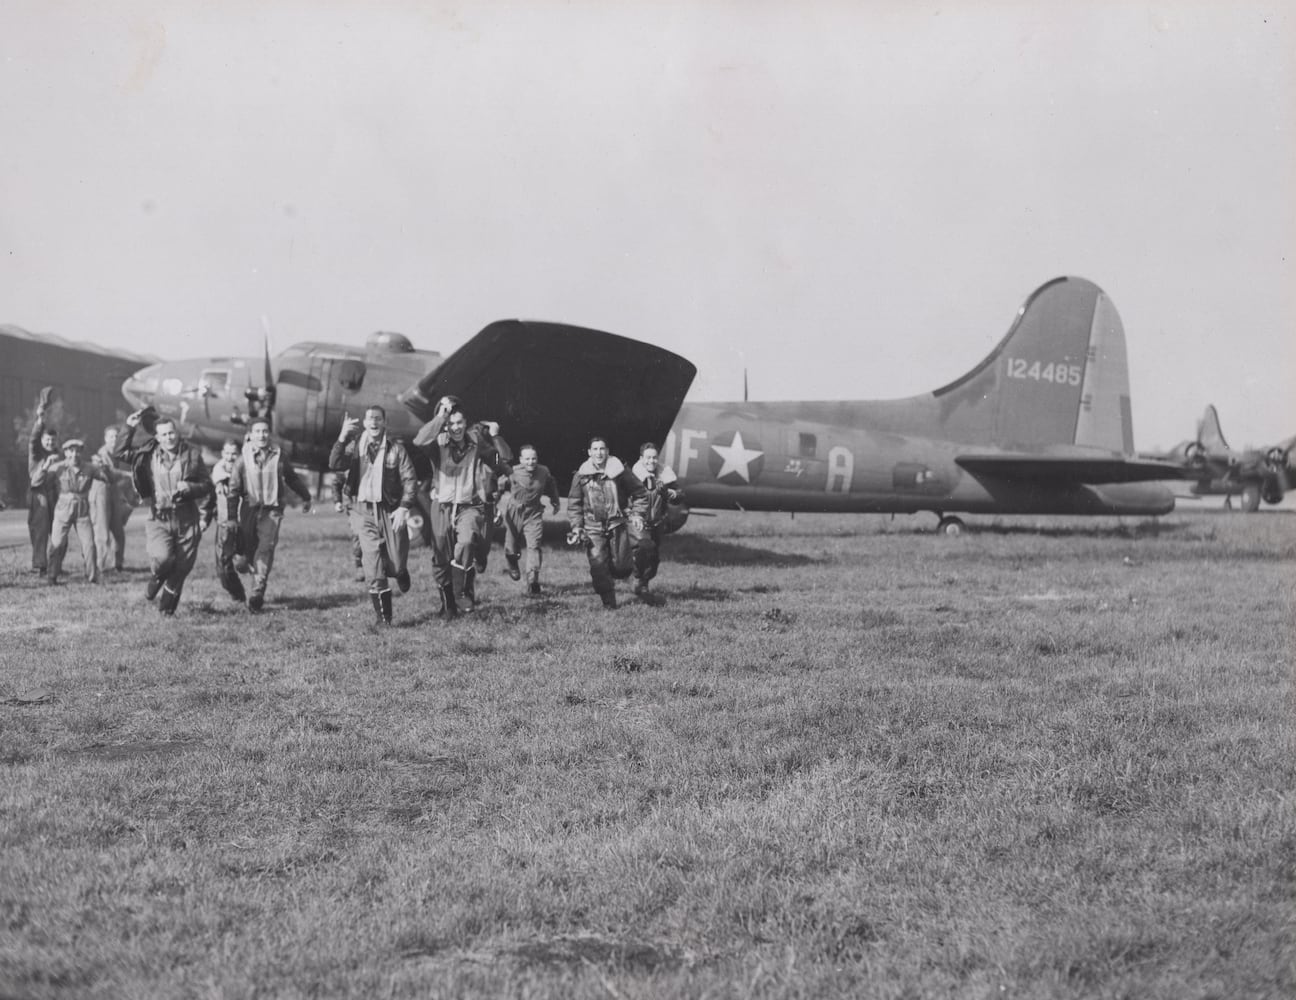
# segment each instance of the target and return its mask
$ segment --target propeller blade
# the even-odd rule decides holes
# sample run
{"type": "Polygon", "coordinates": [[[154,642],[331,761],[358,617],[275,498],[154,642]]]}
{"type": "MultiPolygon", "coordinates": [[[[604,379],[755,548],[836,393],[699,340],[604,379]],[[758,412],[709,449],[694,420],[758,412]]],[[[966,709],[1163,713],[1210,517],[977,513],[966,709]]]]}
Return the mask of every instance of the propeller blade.
{"type": "Polygon", "coordinates": [[[264,416],[273,431],[273,425],[276,391],[276,381],[272,361],[272,354],[269,319],[264,313],[261,317],[261,323],[263,331],[264,355],[264,388],[263,392],[264,406],[264,416]]]}

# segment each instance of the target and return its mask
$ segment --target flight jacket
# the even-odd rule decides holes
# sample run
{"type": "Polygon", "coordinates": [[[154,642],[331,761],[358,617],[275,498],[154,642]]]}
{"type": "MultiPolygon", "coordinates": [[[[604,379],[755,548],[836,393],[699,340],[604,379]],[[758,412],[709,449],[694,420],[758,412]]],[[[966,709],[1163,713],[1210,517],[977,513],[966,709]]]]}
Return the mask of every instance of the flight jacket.
{"type": "MultiPolygon", "coordinates": [[[[388,434],[386,438],[386,454],[382,476],[382,495],[384,505],[392,508],[399,507],[411,508],[415,502],[418,482],[410,455],[402,442],[388,434]]],[[[344,473],[343,492],[353,503],[359,491],[362,464],[360,450],[362,434],[345,440],[336,440],[331,449],[328,468],[335,473],[344,473]]]]}
{"type": "MultiPolygon", "coordinates": [[[[157,506],[152,475],[152,458],[158,447],[157,439],[151,436],[137,447],[133,442],[138,428],[128,424],[125,433],[113,455],[114,459],[131,464],[132,484],[142,500],[156,511],[157,506]]],[[[182,499],[197,502],[208,520],[215,515],[215,495],[209,473],[199,449],[180,439],[177,444],[177,459],[181,464],[181,477],[184,481],[186,496],[182,499]]]]}
{"type": "Polygon", "coordinates": [[[592,460],[586,460],[574,475],[568,498],[568,517],[572,529],[578,531],[587,526],[600,525],[607,526],[623,523],[628,515],[635,514],[642,518],[646,516],[648,508],[648,494],[643,484],[614,456],[609,456],[602,470],[595,469],[592,460]]]}

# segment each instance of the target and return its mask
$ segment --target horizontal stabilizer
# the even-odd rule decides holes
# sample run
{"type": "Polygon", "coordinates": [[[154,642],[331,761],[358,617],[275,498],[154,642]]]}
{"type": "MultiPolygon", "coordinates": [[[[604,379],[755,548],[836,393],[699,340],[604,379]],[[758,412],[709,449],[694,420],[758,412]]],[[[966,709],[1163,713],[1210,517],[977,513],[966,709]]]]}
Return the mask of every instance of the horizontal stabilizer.
{"type": "Polygon", "coordinates": [[[537,446],[542,462],[562,477],[586,459],[589,436],[604,435],[614,453],[631,460],[643,441],[663,441],[697,372],[695,366],[676,354],[643,342],[600,331],[557,323],[505,320],[490,324],[398,398],[421,420],[431,420],[437,400],[446,395],[460,396],[470,419],[488,419],[500,422],[503,436],[516,448],[526,442],[537,446]]]}
{"type": "Polygon", "coordinates": [[[993,455],[961,455],[954,458],[957,464],[975,475],[1010,480],[1055,484],[1096,484],[1144,482],[1187,478],[1182,467],[1172,462],[1143,459],[1125,459],[1118,457],[1048,456],[1029,454],[997,454],[993,455]]]}

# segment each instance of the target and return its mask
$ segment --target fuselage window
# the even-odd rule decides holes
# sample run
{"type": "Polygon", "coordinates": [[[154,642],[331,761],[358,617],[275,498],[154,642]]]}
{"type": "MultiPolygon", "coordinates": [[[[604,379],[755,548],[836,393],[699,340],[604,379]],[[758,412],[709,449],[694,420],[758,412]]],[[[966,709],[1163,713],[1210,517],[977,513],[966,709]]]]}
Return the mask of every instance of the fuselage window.
{"type": "Polygon", "coordinates": [[[799,456],[804,457],[812,458],[816,456],[817,445],[817,436],[813,434],[799,433],[799,456]]]}
{"type": "Polygon", "coordinates": [[[209,398],[221,398],[228,395],[230,373],[228,369],[210,369],[202,372],[199,383],[203,390],[203,394],[209,398]]]}

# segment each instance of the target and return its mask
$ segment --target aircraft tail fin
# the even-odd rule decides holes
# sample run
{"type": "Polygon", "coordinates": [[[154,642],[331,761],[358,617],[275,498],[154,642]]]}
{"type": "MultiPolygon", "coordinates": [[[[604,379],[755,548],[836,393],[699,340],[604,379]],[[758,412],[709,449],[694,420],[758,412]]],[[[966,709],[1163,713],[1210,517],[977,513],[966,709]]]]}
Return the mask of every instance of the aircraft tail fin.
{"type": "Polygon", "coordinates": [[[1212,404],[1208,404],[1198,425],[1197,442],[1209,453],[1228,452],[1229,448],[1223,435],[1217,411],[1212,404]]]}
{"type": "Polygon", "coordinates": [[[1066,443],[1132,455],[1133,439],[1125,334],[1115,306],[1099,287],[1083,278],[1061,277],[1042,285],[1026,300],[1005,337],[974,370],[935,392],[944,429],[954,440],[1019,450],[1066,443]]]}

